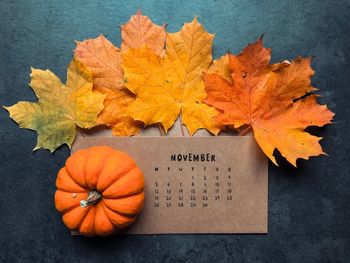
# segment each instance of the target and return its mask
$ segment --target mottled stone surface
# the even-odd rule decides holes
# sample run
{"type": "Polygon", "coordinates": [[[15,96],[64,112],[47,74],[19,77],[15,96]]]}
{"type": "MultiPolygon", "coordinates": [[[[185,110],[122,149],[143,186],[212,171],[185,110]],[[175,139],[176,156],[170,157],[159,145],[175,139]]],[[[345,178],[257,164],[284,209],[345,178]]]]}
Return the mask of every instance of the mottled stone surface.
{"type": "Polygon", "coordinates": [[[70,153],[64,146],[52,155],[47,151],[32,152],[36,138],[35,132],[20,129],[9,119],[6,110],[0,109],[0,161],[0,262],[122,262],[290,262],[350,262],[350,218],[349,203],[350,199],[349,146],[348,136],[350,128],[349,112],[350,70],[349,1],[298,1],[249,1],[237,0],[215,1],[129,1],[125,0],[83,1],[66,1],[0,0],[0,105],[10,105],[20,100],[34,100],[35,96],[28,87],[30,67],[49,68],[64,80],[66,67],[72,57],[73,41],[94,37],[103,33],[115,43],[120,43],[119,28],[139,7],[158,24],[167,22],[169,31],[178,31],[184,21],[190,21],[195,13],[210,32],[216,32],[213,56],[217,57],[227,51],[238,52],[249,42],[254,41],[260,34],[265,33],[265,44],[273,48],[273,61],[292,59],[298,55],[314,56],[313,67],[317,71],[312,83],[321,90],[322,99],[337,114],[335,125],[312,132],[325,137],[322,144],[329,155],[298,162],[299,169],[293,169],[284,162],[278,168],[270,164],[269,209],[269,235],[172,235],[150,236],[114,236],[103,239],[90,239],[70,236],[53,205],[55,175],[70,153]]]}

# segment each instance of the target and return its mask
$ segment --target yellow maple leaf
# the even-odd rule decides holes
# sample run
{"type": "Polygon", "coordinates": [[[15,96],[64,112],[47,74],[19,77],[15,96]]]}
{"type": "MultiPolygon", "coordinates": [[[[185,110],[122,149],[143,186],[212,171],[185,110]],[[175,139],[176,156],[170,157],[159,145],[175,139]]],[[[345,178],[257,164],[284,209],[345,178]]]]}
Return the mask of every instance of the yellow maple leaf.
{"type": "Polygon", "coordinates": [[[116,47],[102,35],[94,39],[89,39],[82,42],[76,42],[77,46],[75,52],[75,57],[84,64],[84,66],[90,70],[93,76],[93,81],[94,89],[106,95],[106,98],[104,102],[104,108],[98,117],[98,123],[110,126],[114,135],[127,136],[136,134],[139,130],[139,125],[136,124],[130,116],[126,115],[126,108],[134,99],[134,95],[123,87],[123,72],[121,68],[121,56],[119,48],[116,47]]]}
{"type": "Polygon", "coordinates": [[[211,52],[214,35],[205,31],[201,24],[199,24],[196,18],[190,23],[186,23],[180,31],[176,33],[167,33],[166,44],[166,53],[164,59],[153,52],[147,45],[137,49],[128,49],[122,53],[124,74],[126,82],[126,87],[136,95],[136,99],[128,108],[128,112],[135,120],[139,120],[148,125],[156,123],[161,123],[166,131],[172,126],[177,117],[181,114],[181,119],[191,135],[198,129],[205,128],[215,134],[219,132],[219,126],[213,121],[213,117],[217,115],[217,111],[202,102],[206,95],[204,88],[204,82],[202,76],[202,72],[207,70],[212,60],[211,52]]]}
{"type": "Polygon", "coordinates": [[[10,107],[3,107],[10,112],[10,117],[18,123],[20,127],[35,130],[38,134],[37,144],[34,150],[42,148],[48,149],[52,152],[62,144],[67,144],[70,148],[76,135],[76,125],[82,128],[90,128],[97,125],[97,115],[103,108],[103,102],[105,97],[102,93],[92,91],[92,77],[90,72],[77,60],[73,59],[68,68],[66,85],[63,85],[57,76],[48,70],[41,70],[32,68],[31,79],[30,85],[38,98],[38,102],[20,102],[10,107]]]}
{"type": "Polygon", "coordinates": [[[144,45],[148,46],[152,51],[158,55],[162,55],[164,50],[165,40],[166,35],[165,30],[165,25],[159,26],[153,23],[147,16],[143,16],[140,9],[134,16],[133,15],[127,23],[121,26],[121,30],[122,40],[121,49],[125,50],[129,48],[138,48],[144,45]]]}
{"type": "Polygon", "coordinates": [[[314,73],[310,65],[310,58],[298,58],[291,62],[285,62],[270,65],[271,50],[264,47],[261,38],[255,43],[249,44],[240,55],[229,54],[229,59],[226,66],[230,69],[232,79],[228,82],[227,75],[220,77],[220,71],[205,73],[206,90],[208,94],[206,102],[220,111],[216,119],[218,123],[236,128],[244,127],[245,131],[252,129],[256,140],[265,154],[269,157],[272,162],[277,165],[273,150],[277,149],[294,167],[298,158],[307,159],[311,156],[316,156],[324,153],[319,143],[320,138],[307,133],[305,129],[310,126],[322,126],[331,123],[334,114],[325,106],[317,103],[316,96],[309,93],[316,90],[311,84],[310,78],[314,73]]]}

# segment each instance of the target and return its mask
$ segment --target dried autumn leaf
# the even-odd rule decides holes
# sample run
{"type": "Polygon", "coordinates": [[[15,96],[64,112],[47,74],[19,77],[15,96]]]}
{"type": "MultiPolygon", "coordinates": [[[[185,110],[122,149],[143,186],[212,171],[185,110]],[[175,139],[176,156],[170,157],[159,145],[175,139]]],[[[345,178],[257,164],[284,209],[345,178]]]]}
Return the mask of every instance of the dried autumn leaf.
{"type": "Polygon", "coordinates": [[[128,112],[135,120],[139,120],[148,125],[156,123],[161,123],[166,131],[172,126],[180,113],[183,121],[191,135],[199,128],[205,128],[215,134],[219,133],[219,126],[213,121],[213,117],[218,113],[215,109],[210,107],[202,102],[206,95],[204,88],[204,82],[202,76],[202,72],[207,70],[212,60],[211,51],[212,47],[213,35],[206,32],[196,18],[190,23],[186,23],[180,31],[176,33],[167,33],[166,44],[166,53],[164,58],[159,57],[149,48],[145,46],[137,49],[130,49],[123,52],[123,66],[126,82],[126,87],[131,91],[136,94],[136,100],[128,107],[128,112]]]}
{"type": "Polygon", "coordinates": [[[208,70],[206,73],[210,74],[214,74],[214,73],[220,76],[229,82],[232,83],[231,71],[229,67],[229,54],[226,54],[224,55],[218,59],[213,61],[208,70]]]}
{"type": "Polygon", "coordinates": [[[145,45],[151,49],[154,53],[158,55],[162,55],[164,50],[165,40],[166,34],[165,29],[165,25],[159,26],[153,23],[147,16],[143,16],[140,9],[134,16],[133,15],[127,23],[121,26],[121,30],[122,40],[121,49],[125,50],[129,48],[137,48],[141,47],[145,45]]]}
{"type": "MultiPolygon", "coordinates": [[[[104,105],[104,109],[98,117],[99,123],[111,126],[113,135],[125,136],[136,135],[139,131],[139,124],[126,114],[128,105],[135,99],[134,95],[124,87],[123,80],[123,72],[121,68],[121,57],[120,50],[103,36],[100,36],[95,39],[91,39],[81,42],[77,42],[77,47],[74,55],[92,72],[93,76],[94,88],[107,95],[104,105]]],[[[165,26],[160,26],[153,24],[151,20],[146,16],[142,16],[140,9],[135,16],[131,17],[130,21],[121,27],[122,39],[122,49],[124,50],[130,47],[137,48],[147,44],[155,53],[160,54],[164,51],[165,39],[165,26]]]]}
{"type": "Polygon", "coordinates": [[[112,127],[112,131],[114,135],[127,136],[136,134],[139,130],[139,126],[134,122],[132,118],[125,114],[128,106],[134,99],[134,95],[123,87],[123,73],[121,67],[121,56],[119,48],[116,47],[102,35],[94,39],[89,39],[82,42],[77,42],[77,47],[75,51],[75,57],[80,61],[92,72],[94,89],[102,93],[107,95],[104,104],[104,108],[98,117],[99,124],[104,124],[112,127]]]}
{"type": "Polygon", "coordinates": [[[319,143],[320,138],[309,134],[304,129],[310,126],[323,126],[330,123],[334,115],[325,105],[319,105],[316,100],[317,95],[304,96],[315,90],[311,85],[311,77],[314,73],[310,66],[310,58],[298,58],[290,63],[286,62],[270,65],[271,50],[263,47],[261,37],[256,43],[248,45],[239,56],[229,55],[229,67],[232,72],[232,84],[218,74],[205,74],[206,91],[208,95],[206,102],[220,111],[216,119],[220,124],[231,125],[237,128],[244,126],[253,129],[256,140],[266,155],[277,165],[273,152],[277,148],[280,152],[292,165],[296,166],[296,160],[300,158],[307,159],[311,156],[316,156],[324,153],[319,143]]]}
{"type": "Polygon", "coordinates": [[[76,125],[82,128],[90,128],[97,125],[97,115],[103,108],[103,103],[105,96],[97,92],[92,92],[92,78],[91,74],[81,63],[74,59],[69,66],[67,73],[67,82],[64,86],[59,79],[49,70],[32,69],[30,85],[38,98],[38,102],[20,102],[10,107],[4,107],[10,112],[10,117],[18,123],[20,127],[35,130],[38,134],[37,144],[34,150],[42,148],[48,149],[52,152],[62,144],[66,144],[70,147],[74,140],[76,133],[76,125]]]}

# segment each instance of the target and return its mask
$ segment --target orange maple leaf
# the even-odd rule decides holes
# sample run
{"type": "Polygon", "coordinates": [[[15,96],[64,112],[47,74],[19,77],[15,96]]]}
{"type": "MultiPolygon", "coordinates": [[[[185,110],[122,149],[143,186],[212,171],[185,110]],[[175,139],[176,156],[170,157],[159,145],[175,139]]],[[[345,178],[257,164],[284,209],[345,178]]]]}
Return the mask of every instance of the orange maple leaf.
{"type": "MultiPolygon", "coordinates": [[[[303,130],[310,126],[323,126],[330,123],[334,115],[325,105],[318,104],[316,99],[318,95],[309,93],[316,90],[311,84],[310,78],[314,73],[310,66],[311,59],[299,57],[290,63],[286,61],[270,65],[271,50],[264,47],[261,38],[255,43],[249,44],[240,55],[229,55],[227,66],[231,72],[232,83],[217,74],[208,72],[204,75],[207,95],[206,103],[218,109],[220,113],[216,118],[217,123],[236,128],[244,127],[246,131],[252,128],[257,142],[263,151],[273,163],[277,165],[273,152],[277,148],[280,152],[292,165],[296,166],[296,160],[300,158],[307,159],[311,156],[316,156],[324,153],[319,143],[322,138],[311,135],[303,130]]],[[[221,67],[220,72],[225,72],[221,67]]]]}
{"type": "Polygon", "coordinates": [[[126,115],[126,108],[134,99],[133,94],[123,87],[123,72],[121,68],[121,56],[119,48],[116,47],[102,35],[94,39],[89,39],[82,42],[77,42],[77,47],[75,51],[75,57],[80,61],[92,72],[94,89],[95,89],[102,93],[107,95],[104,104],[104,108],[98,117],[99,124],[104,124],[112,127],[112,133],[115,135],[127,136],[136,134],[140,127],[134,122],[132,118],[126,115]]]}
{"type": "Polygon", "coordinates": [[[159,26],[153,23],[147,16],[143,16],[140,9],[136,14],[137,15],[132,16],[129,21],[125,24],[121,26],[121,30],[122,40],[121,48],[123,51],[129,48],[135,49],[141,47],[145,45],[152,50],[155,54],[160,55],[164,54],[165,38],[166,38],[165,25],[159,26]]]}
{"type": "MultiPolygon", "coordinates": [[[[100,114],[98,119],[100,124],[104,124],[112,127],[113,135],[130,136],[138,133],[140,126],[138,122],[134,121],[131,117],[127,115],[127,109],[130,103],[134,101],[135,97],[131,92],[124,87],[124,82],[123,71],[121,67],[122,61],[121,53],[119,48],[115,46],[102,35],[94,39],[89,39],[82,42],[77,42],[77,47],[75,51],[75,57],[81,61],[92,73],[93,77],[94,88],[107,96],[104,103],[104,109],[100,114]]],[[[158,54],[163,53],[165,42],[165,27],[156,25],[147,17],[141,15],[141,10],[129,20],[130,21],[121,27],[122,33],[122,50],[126,49],[130,47],[137,48],[145,45],[158,54]]]]}

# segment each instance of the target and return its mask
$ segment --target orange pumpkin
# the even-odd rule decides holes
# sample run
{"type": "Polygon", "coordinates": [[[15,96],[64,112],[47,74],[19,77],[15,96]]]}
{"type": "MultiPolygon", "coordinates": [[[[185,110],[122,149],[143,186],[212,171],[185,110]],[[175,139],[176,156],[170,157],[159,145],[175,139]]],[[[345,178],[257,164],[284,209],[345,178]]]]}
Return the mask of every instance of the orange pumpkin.
{"type": "Polygon", "coordinates": [[[144,179],[141,171],[130,156],[125,153],[106,146],[95,146],[88,149],[80,150],[76,152],[66,160],[65,166],[58,172],[56,183],[57,190],[55,194],[55,205],[57,210],[63,214],[63,221],[70,230],[76,230],[81,234],[86,236],[99,235],[103,236],[111,234],[117,230],[125,228],[135,221],[137,215],[142,209],[144,202],[144,179]]]}

